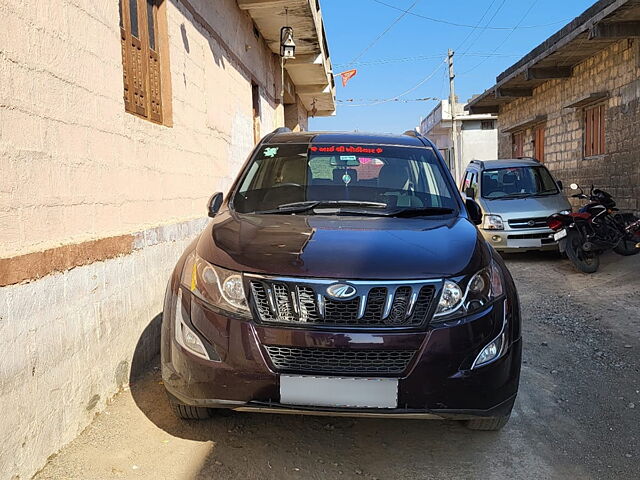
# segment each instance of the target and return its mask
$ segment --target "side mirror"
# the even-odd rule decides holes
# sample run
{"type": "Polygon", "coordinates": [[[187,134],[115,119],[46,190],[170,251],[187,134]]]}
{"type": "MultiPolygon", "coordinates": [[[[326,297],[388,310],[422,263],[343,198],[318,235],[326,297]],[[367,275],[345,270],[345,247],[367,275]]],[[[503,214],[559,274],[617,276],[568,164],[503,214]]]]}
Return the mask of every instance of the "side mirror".
{"type": "Polygon", "coordinates": [[[473,188],[469,187],[467,188],[466,188],[464,192],[467,198],[470,199],[474,199],[475,197],[475,191],[473,188]]]}
{"type": "Polygon", "coordinates": [[[578,190],[579,188],[579,187],[576,183],[572,183],[571,185],[570,183],[570,188],[573,190],[578,190]]]}
{"type": "Polygon", "coordinates": [[[560,180],[559,180],[556,182],[559,189],[562,190],[563,190],[564,186],[562,181],[560,180]]]}
{"type": "Polygon", "coordinates": [[[223,193],[219,192],[215,192],[210,198],[208,202],[208,216],[214,218],[218,212],[222,204],[223,200],[223,193]]]}
{"type": "Polygon", "coordinates": [[[483,217],[481,209],[479,205],[475,200],[468,198],[465,203],[467,211],[469,215],[470,219],[475,225],[479,225],[482,223],[483,217]]]}

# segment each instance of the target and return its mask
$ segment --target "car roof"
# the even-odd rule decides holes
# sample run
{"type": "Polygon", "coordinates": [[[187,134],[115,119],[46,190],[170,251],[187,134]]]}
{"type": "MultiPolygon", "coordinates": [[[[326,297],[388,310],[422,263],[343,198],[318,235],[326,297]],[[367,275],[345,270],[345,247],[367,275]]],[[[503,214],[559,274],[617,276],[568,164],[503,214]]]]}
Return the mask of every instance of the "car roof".
{"type": "Polygon", "coordinates": [[[506,159],[484,160],[473,160],[469,165],[469,167],[473,166],[474,164],[480,166],[481,169],[513,168],[517,167],[532,166],[541,166],[540,162],[532,158],[519,158],[515,159],[506,159]]]}
{"type": "Polygon", "coordinates": [[[354,144],[397,145],[419,147],[432,146],[426,138],[418,136],[369,133],[357,132],[277,132],[265,139],[264,144],[284,144],[288,143],[307,144],[345,144],[343,143],[354,144]]]}

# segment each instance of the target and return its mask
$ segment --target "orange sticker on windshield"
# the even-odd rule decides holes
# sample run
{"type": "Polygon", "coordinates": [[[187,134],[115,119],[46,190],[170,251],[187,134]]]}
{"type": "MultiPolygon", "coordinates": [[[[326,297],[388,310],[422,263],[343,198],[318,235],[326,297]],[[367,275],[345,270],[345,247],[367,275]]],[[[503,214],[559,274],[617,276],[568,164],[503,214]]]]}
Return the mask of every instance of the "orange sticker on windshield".
{"type": "Polygon", "coordinates": [[[351,153],[380,154],[384,152],[383,148],[379,147],[345,146],[339,145],[341,146],[330,145],[332,146],[314,146],[309,147],[310,151],[314,152],[329,153],[351,153]]]}

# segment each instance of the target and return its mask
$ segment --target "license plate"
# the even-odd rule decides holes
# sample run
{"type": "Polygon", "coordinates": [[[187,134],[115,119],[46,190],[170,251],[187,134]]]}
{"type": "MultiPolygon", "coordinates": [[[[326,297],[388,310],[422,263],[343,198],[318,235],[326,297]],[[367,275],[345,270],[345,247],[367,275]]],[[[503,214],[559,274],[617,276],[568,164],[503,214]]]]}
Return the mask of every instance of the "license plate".
{"type": "Polygon", "coordinates": [[[541,239],[509,239],[507,242],[507,246],[511,248],[541,248],[541,239]]]}
{"type": "Polygon", "coordinates": [[[557,241],[567,236],[567,231],[564,229],[554,233],[553,237],[555,241],[557,241]]]}
{"type": "Polygon", "coordinates": [[[397,408],[398,379],[388,378],[352,378],[280,375],[280,403],[290,405],[329,407],[358,408],[397,408]]]}

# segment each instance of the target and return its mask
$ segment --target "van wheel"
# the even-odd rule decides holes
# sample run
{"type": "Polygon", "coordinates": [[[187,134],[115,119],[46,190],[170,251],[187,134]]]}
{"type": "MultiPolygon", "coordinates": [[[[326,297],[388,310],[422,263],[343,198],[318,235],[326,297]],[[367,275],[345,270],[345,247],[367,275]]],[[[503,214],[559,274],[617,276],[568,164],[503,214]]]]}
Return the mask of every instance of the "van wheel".
{"type": "Polygon", "coordinates": [[[466,425],[470,430],[485,431],[498,431],[502,429],[508,422],[511,414],[507,414],[509,415],[499,417],[495,417],[481,418],[476,419],[468,420],[466,425]]]}
{"type": "Polygon", "coordinates": [[[174,397],[167,393],[168,398],[171,409],[175,416],[181,419],[190,420],[203,420],[211,417],[211,409],[203,407],[199,407],[187,405],[180,402],[174,397]]]}

